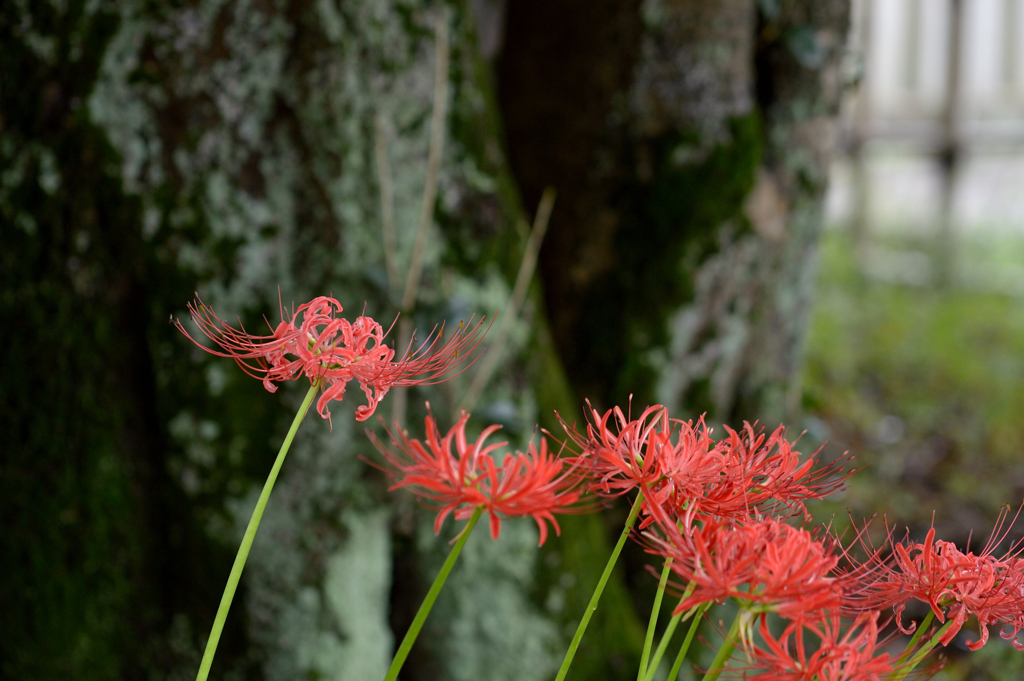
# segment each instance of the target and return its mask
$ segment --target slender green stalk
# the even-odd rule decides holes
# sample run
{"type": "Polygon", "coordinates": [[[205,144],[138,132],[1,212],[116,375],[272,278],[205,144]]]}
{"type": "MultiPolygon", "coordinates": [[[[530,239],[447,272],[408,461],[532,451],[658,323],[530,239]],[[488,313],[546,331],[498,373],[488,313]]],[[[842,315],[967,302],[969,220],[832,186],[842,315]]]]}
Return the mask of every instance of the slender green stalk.
{"type": "Polygon", "coordinates": [[[901,681],[911,672],[916,668],[938,643],[941,638],[954,623],[954,619],[949,619],[943,626],[936,631],[933,635],[910,659],[902,669],[898,670],[892,678],[895,681],[901,681]]]}
{"type": "Polygon", "coordinates": [[[898,666],[905,662],[914,652],[914,649],[922,635],[928,630],[934,617],[934,611],[929,610],[926,616],[923,620],[917,627],[912,637],[905,650],[897,660],[894,666],[898,666]]]}
{"type": "Polygon", "coordinates": [[[281,468],[298,428],[314,398],[319,388],[319,382],[314,382],[305,397],[293,421],[265,483],[247,527],[227,581],[197,676],[197,681],[205,681],[208,676],[225,621],[253,541],[268,500],[281,468]]]}
{"type": "MultiPolygon", "coordinates": [[[[683,662],[696,632],[703,615],[710,608],[711,602],[697,606],[693,612],[693,616],[690,627],[668,675],[665,681],[673,681],[677,678],[683,662]]],[[[647,681],[653,680],[653,673],[648,677],[647,681]]]]}
{"type": "MultiPolygon", "coordinates": [[[[650,661],[643,681],[651,681],[658,666],[665,653],[677,626],[681,620],[683,613],[679,613],[672,616],[652,659],[650,661]]],[[[695,588],[695,583],[691,580],[680,599],[681,602],[688,598],[695,588]]],[[[691,609],[689,613],[694,614],[695,609],[691,609]]]]}
{"type": "Polygon", "coordinates": [[[610,556],[589,603],[575,633],[556,677],[555,681],[563,681],[566,675],[590,620],[594,612],[620,553],[626,541],[638,515],[644,496],[642,490],[638,494],[619,539],[610,556]]]}
{"type": "Polygon", "coordinates": [[[644,681],[647,671],[647,667],[656,627],[668,578],[671,571],[672,559],[667,557],[663,568],[651,613],[638,673],[637,681],[644,681]]]}
{"type": "Polygon", "coordinates": [[[730,629],[721,645],[717,654],[708,670],[703,677],[703,681],[714,681],[719,677],[736,646],[736,639],[743,610],[741,609],[734,620],[730,629]]]}
{"type": "Polygon", "coordinates": [[[482,506],[478,506],[474,511],[438,573],[397,651],[386,675],[384,681],[395,681],[423,625],[472,530],[484,510],[482,506]]]}
{"type": "Polygon", "coordinates": [[[682,617],[682,613],[674,615],[670,620],[655,652],[647,667],[643,681],[650,681],[659,665],[675,631],[682,617]]]}

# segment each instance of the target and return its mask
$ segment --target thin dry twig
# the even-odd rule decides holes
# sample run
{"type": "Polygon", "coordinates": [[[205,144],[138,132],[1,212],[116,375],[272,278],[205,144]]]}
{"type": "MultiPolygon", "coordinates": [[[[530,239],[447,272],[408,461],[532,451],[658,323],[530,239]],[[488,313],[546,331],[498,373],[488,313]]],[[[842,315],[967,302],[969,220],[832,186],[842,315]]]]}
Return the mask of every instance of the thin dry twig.
{"type": "Polygon", "coordinates": [[[448,37],[448,23],[446,15],[442,15],[437,22],[435,37],[435,78],[433,108],[428,156],[427,175],[418,227],[404,292],[402,298],[401,309],[407,312],[411,310],[415,302],[423,267],[423,253],[430,224],[433,218],[444,138],[448,92],[449,50],[448,37]]]}
{"type": "MultiPolygon", "coordinates": [[[[438,17],[435,32],[435,77],[431,126],[428,154],[427,173],[420,216],[400,309],[405,313],[398,321],[399,348],[409,345],[412,334],[411,312],[415,304],[423,268],[423,253],[435,205],[446,121],[448,90],[449,54],[448,21],[446,13],[438,17]]],[[[405,388],[394,391],[391,402],[393,419],[399,423],[404,423],[407,409],[407,397],[405,388]]]]}
{"type": "Polygon", "coordinates": [[[493,374],[502,356],[514,323],[519,315],[535,270],[541,246],[553,208],[556,195],[554,188],[548,187],[544,191],[539,204],[508,305],[502,315],[491,346],[483,358],[468,391],[461,402],[460,409],[472,410],[493,374]]]}
{"type": "Polygon", "coordinates": [[[396,296],[401,285],[397,265],[397,245],[394,220],[394,198],[391,169],[388,157],[387,146],[387,132],[384,114],[378,111],[375,117],[375,153],[380,193],[382,227],[385,264],[391,295],[396,296]]]}

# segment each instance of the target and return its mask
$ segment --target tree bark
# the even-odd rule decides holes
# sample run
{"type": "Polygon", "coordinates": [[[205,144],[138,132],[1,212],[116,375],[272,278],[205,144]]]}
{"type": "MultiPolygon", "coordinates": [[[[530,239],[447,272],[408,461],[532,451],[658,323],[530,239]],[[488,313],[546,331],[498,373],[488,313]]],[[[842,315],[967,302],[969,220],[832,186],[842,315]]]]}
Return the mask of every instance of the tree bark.
{"type": "Polygon", "coordinates": [[[774,422],[797,413],[803,333],[812,292],[821,207],[840,91],[839,69],[849,17],[849,2],[760,2],[754,0],[566,3],[523,0],[510,5],[505,51],[499,63],[501,101],[508,132],[510,162],[527,204],[549,183],[560,190],[560,211],[554,216],[542,261],[545,297],[556,344],[578,396],[602,405],[663,402],[681,416],[704,413],[719,422],[745,418],[774,422]]]}
{"type": "MultiPolygon", "coordinates": [[[[402,279],[409,268],[428,170],[439,21],[449,34],[448,111],[422,282],[409,317],[420,330],[505,308],[527,239],[519,224],[549,184],[559,193],[536,284],[498,370],[474,410],[479,424],[501,422],[512,446],[524,447],[538,422],[554,430],[552,408],[573,419],[584,396],[600,406],[661,400],[684,412],[776,419],[792,411],[813,263],[847,2],[794,1],[509,3],[250,1],[9,3],[0,8],[0,324],[0,403],[5,435],[0,504],[5,635],[0,638],[1,674],[26,678],[192,678],[242,529],[303,390],[289,385],[273,396],[230,364],[196,349],[168,324],[197,289],[216,311],[259,333],[284,304],[328,294],[385,322],[401,307],[402,279]],[[391,189],[397,246],[389,272],[381,226],[388,216],[391,189]]],[[[222,678],[378,678],[446,551],[454,526],[433,537],[431,513],[387,492],[384,477],[359,459],[376,455],[350,413],[362,396],[351,390],[328,425],[313,417],[303,424],[263,520],[213,670],[222,678]]],[[[538,555],[529,522],[506,522],[498,542],[473,536],[403,674],[403,679],[543,679],[551,677],[605,555],[605,527],[594,517],[576,517],[538,555]]],[[[620,577],[605,595],[573,677],[621,679],[634,674],[640,625],[620,577]]],[[[472,371],[455,382],[409,394],[407,427],[416,434],[427,400],[446,423],[472,379],[472,371]]]]}
{"type": "MultiPolygon", "coordinates": [[[[719,0],[558,2],[517,0],[508,7],[504,50],[498,60],[499,96],[507,132],[510,165],[528,206],[547,185],[559,189],[559,202],[541,258],[544,298],[554,341],[577,401],[588,399],[599,408],[665,403],[677,419],[705,415],[714,424],[760,420],[770,426],[796,417],[800,407],[800,366],[813,288],[827,168],[840,96],[840,65],[849,18],[850,2],[719,0]]],[[[625,552],[626,580],[640,611],[647,609],[655,587],[646,574],[647,557],[634,545],[625,552]]],[[[614,655],[589,657],[572,678],[615,678],[614,655]]],[[[620,636],[584,638],[583,651],[620,650],[620,636]]],[[[607,535],[614,535],[627,509],[608,514],[607,535]]]]}

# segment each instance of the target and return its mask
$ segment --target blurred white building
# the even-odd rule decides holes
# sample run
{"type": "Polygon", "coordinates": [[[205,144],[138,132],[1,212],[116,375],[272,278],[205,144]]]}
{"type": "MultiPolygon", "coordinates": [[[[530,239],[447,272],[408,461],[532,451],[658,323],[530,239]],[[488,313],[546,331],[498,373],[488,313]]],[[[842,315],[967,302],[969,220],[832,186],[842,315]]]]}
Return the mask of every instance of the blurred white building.
{"type": "Polygon", "coordinates": [[[866,274],[921,284],[936,280],[938,271],[949,268],[953,282],[1024,294],[1024,262],[1002,262],[1001,268],[979,267],[971,254],[990,245],[1024,237],[1024,0],[854,0],[855,25],[851,41],[853,55],[851,71],[860,72],[860,80],[847,102],[843,133],[848,153],[836,162],[829,202],[829,224],[852,228],[860,244],[866,274]]]}

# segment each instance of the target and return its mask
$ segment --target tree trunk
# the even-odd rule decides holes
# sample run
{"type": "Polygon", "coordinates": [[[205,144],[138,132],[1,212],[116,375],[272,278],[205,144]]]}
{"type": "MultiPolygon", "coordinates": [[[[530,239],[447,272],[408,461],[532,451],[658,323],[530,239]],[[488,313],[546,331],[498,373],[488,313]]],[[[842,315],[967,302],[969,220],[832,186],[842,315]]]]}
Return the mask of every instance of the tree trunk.
{"type": "Polygon", "coordinates": [[[839,65],[849,18],[849,0],[758,2],[752,0],[553,3],[523,0],[510,4],[505,52],[499,63],[501,102],[508,132],[510,163],[528,206],[548,184],[558,187],[560,200],[541,259],[546,302],[555,341],[577,395],[602,405],[663,402],[680,416],[705,412],[718,422],[746,418],[774,422],[796,413],[799,405],[799,365],[813,282],[820,215],[839,96],[839,65]]]}
{"type": "MultiPolygon", "coordinates": [[[[192,678],[238,541],[302,390],[289,385],[272,396],[226,361],[196,349],[167,323],[196,291],[225,318],[239,317],[254,333],[277,320],[278,304],[328,294],[387,323],[400,307],[430,169],[431,112],[437,95],[447,95],[444,137],[422,282],[407,317],[421,330],[505,308],[527,241],[519,223],[549,184],[559,192],[541,263],[542,278],[509,336],[506,356],[475,407],[478,427],[499,421],[512,445],[522,447],[555,407],[571,418],[584,396],[598,405],[663,400],[681,414],[711,410],[717,419],[791,414],[808,299],[847,2],[723,2],[471,3],[354,1],[69,3],[9,3],[0,10],[0,301],[3,426],[11,446],[4,449],[0,505],[5,635],[0,638],[0,673],[13,678],[192,678]],[[382,230],[392,205],[397,245],[389,266],[382,230]],[[451,47],[445,94],[434,75],[443,42],[451,47]],[[487,56],[498,53],[496,89],[487,56]]],[[[352,390],[327,424],[312,416],[303,425],[269,504],[213,670],[224,678],[379,678],[447,548],[453,525],[434,538],[431,517],[359,459],[376,455],[351,415],[362,396],[352,390]]],[[[606,554],[604,526],[590,516],[571,518],[539,555],[530,522],[506,522],[498,542],[473,536],[406,668],[405,679],[550,679],[606,554]]],[[[606,594],[573,674],[577,678],[626,678],[634,668],[640,629],[621,578],[606,594]]],[[[409,393],[406,425],[415,437],[427,400],[446,424],[473,378],[473,369],[455,382],[409,393]]],[[[396,395],[380,405],[389,417],[396,395]]]]}
{"type": "MultiPolygon", "coordinates": [[[[519,0],[509,5],[504,50],[498,61],[500,99],[507,132],[510,164],[528,206],[547,185],[559,190],[559,209],[553,216],[541,262],[546,307],[555,343],[578,401],[590,399],[596,406],[665,404],[678,419],[704,414],[714,423],[761,420],[770,426],[798,415],[804,333],[812,296],[826,174],[840,94],[839,69],[850,10],[848,0],[760,2],[749,0],[638,2],[558,2],[519,0]]],[[[647,557],[633,544],[626,551],[627,582],[637,602],[651,602],[654,586],[646,574],[647,557]]],[[[615,640],[594,635],[584,639],[583,650],[595,656],[575,670],[575,679],[610,677],[616,669],[602,669],[598,650],[618,650],[615,640]]],[[[609,515],[607,534],[613,537],[627,509],[609,515]]]]}

